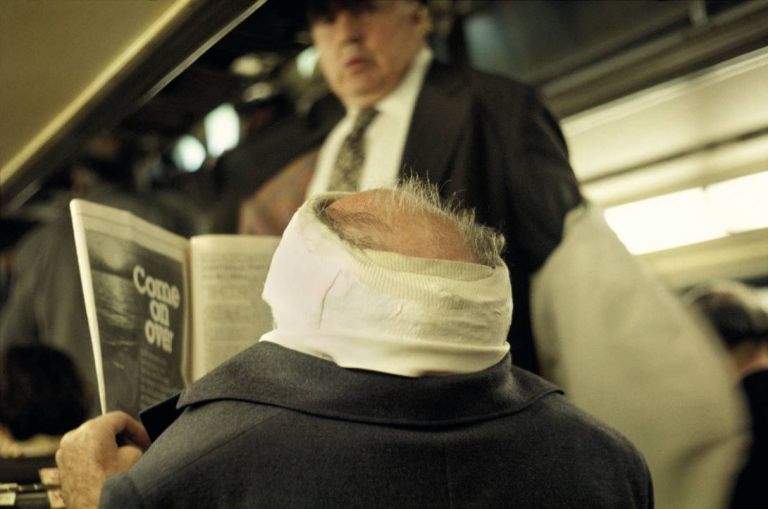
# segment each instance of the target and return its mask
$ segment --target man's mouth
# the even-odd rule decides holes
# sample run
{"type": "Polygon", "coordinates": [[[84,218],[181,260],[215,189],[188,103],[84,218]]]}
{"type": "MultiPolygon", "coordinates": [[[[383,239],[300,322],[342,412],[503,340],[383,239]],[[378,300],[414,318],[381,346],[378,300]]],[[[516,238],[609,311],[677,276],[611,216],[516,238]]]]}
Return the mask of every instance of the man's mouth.
{"type": "Polygon", "coordinates": [[[345,63],[345,68],[349,70],[354,70],[362,68],[368,64],[368,60],[362,57],[357,57],[349,60],[345,63]]]}

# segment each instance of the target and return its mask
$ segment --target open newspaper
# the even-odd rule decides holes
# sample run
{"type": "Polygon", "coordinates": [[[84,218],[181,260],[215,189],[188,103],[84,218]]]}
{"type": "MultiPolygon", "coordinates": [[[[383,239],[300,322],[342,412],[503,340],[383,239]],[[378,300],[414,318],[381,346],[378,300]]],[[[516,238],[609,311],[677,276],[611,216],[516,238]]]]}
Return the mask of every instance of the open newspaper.
{"type": "Polygon", "coordinates": [[[279,237],[234,235],[201,235],[186,239],[140,219],[128,212],[82,200],[73,200],[70,206],[86,310],[95,359],[98,387],[102,411],[123,410],[135,416],[143,409],[168,397],[230,357],[258,341],[259,337],[273,326],[271,312],[261,298],[265,277],[279,237]]]}

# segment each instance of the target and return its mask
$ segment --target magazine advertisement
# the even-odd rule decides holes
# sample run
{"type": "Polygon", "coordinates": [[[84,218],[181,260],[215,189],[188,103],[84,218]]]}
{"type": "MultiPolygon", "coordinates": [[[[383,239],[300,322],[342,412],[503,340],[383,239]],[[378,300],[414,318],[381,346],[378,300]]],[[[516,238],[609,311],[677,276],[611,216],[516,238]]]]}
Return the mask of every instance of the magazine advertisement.
{"type": "Polygon", "coordinates": [[[94,355],[102,412],[120,409],[137,416],[141,409],[163,400],[184,387],[183,367],[188,348],[189,321],[188,240],[145,222],[126,212],[75,199],[71,205],[79,265],[94,355]]]}

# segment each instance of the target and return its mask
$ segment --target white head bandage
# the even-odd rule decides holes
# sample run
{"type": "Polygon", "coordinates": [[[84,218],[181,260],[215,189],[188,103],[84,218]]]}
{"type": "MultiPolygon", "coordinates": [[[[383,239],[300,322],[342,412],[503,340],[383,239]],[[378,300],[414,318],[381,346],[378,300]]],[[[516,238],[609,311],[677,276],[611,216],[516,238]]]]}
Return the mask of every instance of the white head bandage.
{"type": "Polygon", "coordinates": [[[275,253],[265,285],[263,297],[271,307],[276,329],[262,336],[261,341],[269,341],[300,352],[330,360],[342,367],[363,369],[405,376],[442,375],[480,371],[499,362],[510,349],[506,340],[511,318],[512,302],[508,271],[503,263],[494,268],[478,264],[413,257],[389,252],[356,248],[343,240],[319,219],[315,211],[318,203],[341,197],[346,193],[329,193],[312,198],[300,208],[291,220],[275,253]]]}

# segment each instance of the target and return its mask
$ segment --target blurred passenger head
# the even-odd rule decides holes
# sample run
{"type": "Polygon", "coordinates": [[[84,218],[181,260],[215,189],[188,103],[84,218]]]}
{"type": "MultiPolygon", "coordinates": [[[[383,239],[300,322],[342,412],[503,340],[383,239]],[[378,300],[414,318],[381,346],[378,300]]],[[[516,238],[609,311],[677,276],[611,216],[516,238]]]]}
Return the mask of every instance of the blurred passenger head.
{"type": "Polygon", "coordinates": [[[741,372],[747,363],[753,363],[757,355],[764,355],[768,345],[768,311],[753,289],[741,283],[733,281],[718,281],[696,287],[687,293],[688,300],[712,325],[737,362],[737,367],[741,372]]]}
{"type": "Polygon", "coordinates": [[[59,435],[77,426],[86,419],[88,404],[83,383],[70,357],[55,349],[41,345],[11,346],[0,356],[0,425],[6,426],[15,440],[25,440],[37,434],[59,435]]]}
{"type": "Polygon", "coordinates": [[[311,34],[319,55],[320,67],[331,89],[347,107],[360,108],[370,106],[393,90],[406,73],[416,55],[425,45],[426,37],[431,29],[431,19],[425,4],[414,0],[309,0],[308,12],[311,34]]]}
{"type": "Polygon", "coordinates": [[[84,196],[96,189],[107,185],[123,189],[132,189],[134,185],[134,167],[140,152],[138,144],[133,141],[122,140],[106,135],[96,137],[90,140],[83,149],[78,159],[74,161],[69,171],[71,188],[75,196],[84,196]]]}

